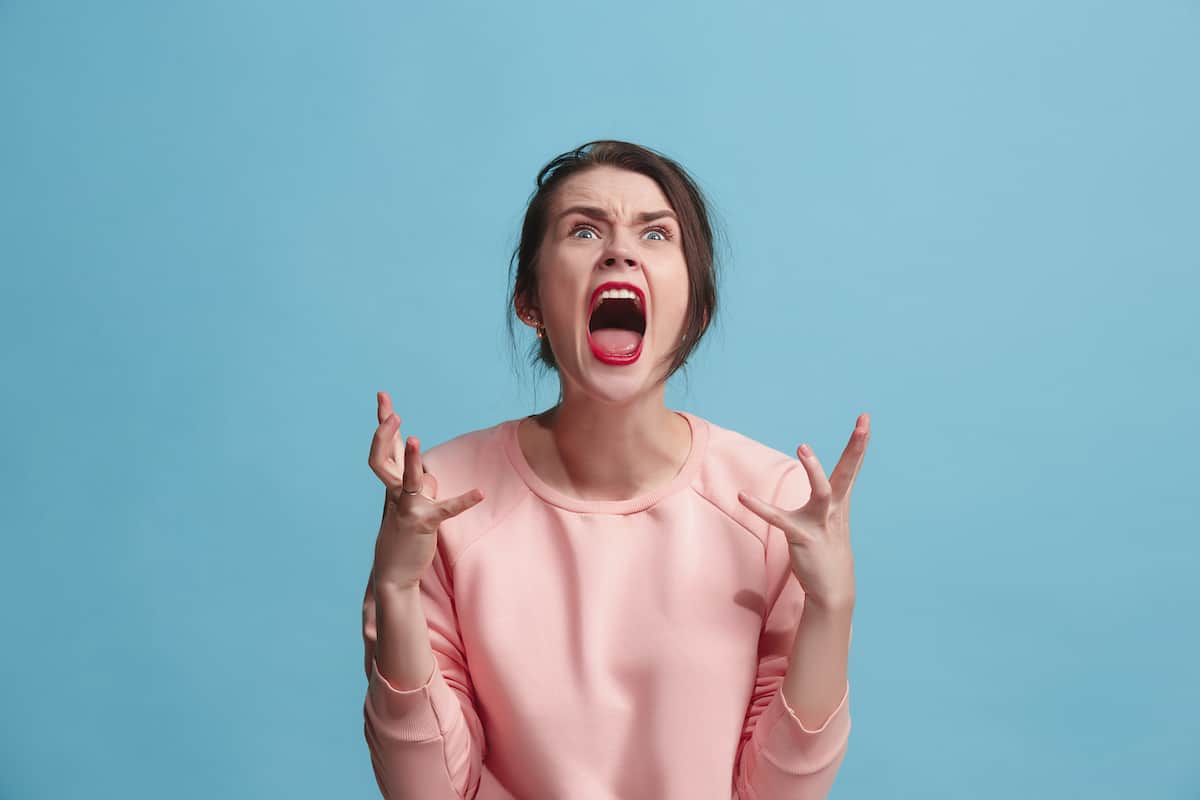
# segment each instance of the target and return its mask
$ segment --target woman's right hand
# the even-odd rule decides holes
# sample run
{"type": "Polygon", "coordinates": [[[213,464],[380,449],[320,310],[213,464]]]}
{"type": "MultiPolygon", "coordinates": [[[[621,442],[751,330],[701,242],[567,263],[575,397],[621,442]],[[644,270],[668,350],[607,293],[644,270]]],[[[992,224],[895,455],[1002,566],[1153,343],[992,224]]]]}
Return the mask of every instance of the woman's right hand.
{"type": "Polygon", "coordinates": [[[484,497],[482,491],[474,489],[443,501],[435,501],[437,481],[421,464],[418,439],[409,437],[401,455],[400,418],[393,412],[390,399],[384,391],[377,394],[379,424],[372,441],[368,464],[386,487],[384,510],[375,550],[373,576],[375,587],[410,588],[418,585],[421,577],[432,562],[436,551],[437,529],[440,524],[479,503],[484,497]]]}

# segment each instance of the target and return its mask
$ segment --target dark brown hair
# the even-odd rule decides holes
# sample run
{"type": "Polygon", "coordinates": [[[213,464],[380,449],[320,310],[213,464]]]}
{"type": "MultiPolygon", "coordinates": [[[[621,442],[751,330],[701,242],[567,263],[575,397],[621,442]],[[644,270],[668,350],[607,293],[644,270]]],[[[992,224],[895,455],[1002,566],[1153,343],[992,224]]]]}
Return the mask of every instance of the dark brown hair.
{"type": "MultiPolygon", "coordinates": [[[[716,311],[717,261],[715,255],[713,227],[706,199],[694,179],[675,161],[649,148],[618,140],[594,140],[556,157],[541,169],[536,178],[536,187],[528,202],[519,242],[510,258],[510,281],[513,287],[508,300],[507,322],[511,340],[513,335],[514,302],[521,296],[529,303],[537,296],[536,263],[547,226],[547,218],[557,189],[568,177],[598,166],[612,166],[643,174],[655,181],[677,215],[689,281],[689,298],[682,339],[672,353],[666,379],[682,367],[712,322],[716,311]]],[[[550,369],[558,369],[548,336],[538,340],[531,355],[532,364],[540,362],[550,369]]]]}

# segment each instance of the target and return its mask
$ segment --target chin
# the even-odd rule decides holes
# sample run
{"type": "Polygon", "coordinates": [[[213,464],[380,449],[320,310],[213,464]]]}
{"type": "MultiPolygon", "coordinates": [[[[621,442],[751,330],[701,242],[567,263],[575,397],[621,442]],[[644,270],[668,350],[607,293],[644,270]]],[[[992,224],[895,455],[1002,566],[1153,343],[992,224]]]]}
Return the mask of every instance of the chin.
{"type": "Polygon", "coordinates": [[[661,370],[654,365],[649,346],[634,363],[618,366],[604,363],[593,354],[586,342],[579,353],[583,365],[574,381],[582,392],[598,400],[614,404],[626,404],[638,400],[654,387],[654,374],[661,370]]]}
{"type": "Polygon", "coordinates": [[[628,378],[624,378],[612,381],[591,382],[583,388],[586,393],[596,399],[614,405],[622,405],[631,403],[636,401],[644,395],[647,387],[640,381],[636,382],[628,378]]]}

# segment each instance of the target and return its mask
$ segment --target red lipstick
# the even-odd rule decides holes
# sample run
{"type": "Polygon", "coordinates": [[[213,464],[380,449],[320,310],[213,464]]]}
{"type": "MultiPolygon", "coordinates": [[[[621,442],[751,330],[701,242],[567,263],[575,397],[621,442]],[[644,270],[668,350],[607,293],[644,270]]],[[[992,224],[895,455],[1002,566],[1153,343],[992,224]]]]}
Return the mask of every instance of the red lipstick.
{"type": "MultiPolygon", "coordinates": [[[[629,354],[619,355],[602,349],[592,338],[589,325],[588,334],[588,342],[594,356],[602,362],[611,365],[628,365],[637,361],[641,354],[644,341],[644,334],[639,340],[635,349],[629,354]]],[[[626,289],[632,291],[637,297],[644,316],[646,312],[645,294],[640,287],[626,282],[616,282],[610,281],[597,286],[591,295],[587,317],[589,321],[599,302],[600,294],[609,289],[626,289]]]]}

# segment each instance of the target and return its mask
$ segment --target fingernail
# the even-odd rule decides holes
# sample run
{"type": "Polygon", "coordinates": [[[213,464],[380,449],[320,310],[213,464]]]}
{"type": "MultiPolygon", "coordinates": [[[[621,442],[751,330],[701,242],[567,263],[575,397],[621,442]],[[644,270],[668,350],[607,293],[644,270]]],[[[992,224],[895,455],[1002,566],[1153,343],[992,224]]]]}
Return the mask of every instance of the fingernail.
{"type": "Polygon", "coordinates": [[[799,449],[803,455],[808,456],[812,453],[811,449],[807,443],[801,445],[799,449]]]}

